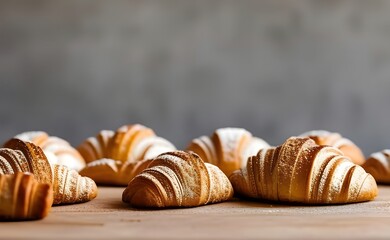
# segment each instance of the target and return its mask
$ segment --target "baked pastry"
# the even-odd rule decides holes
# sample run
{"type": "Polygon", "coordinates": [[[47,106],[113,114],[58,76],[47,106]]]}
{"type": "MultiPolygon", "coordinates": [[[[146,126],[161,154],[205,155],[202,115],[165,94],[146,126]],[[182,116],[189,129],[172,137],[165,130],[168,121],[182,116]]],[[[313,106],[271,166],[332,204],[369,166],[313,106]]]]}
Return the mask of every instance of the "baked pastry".
{"type": "Polygon", "coordinates": [[[233,190],[231,184],[225,174],[217,167],[211,164],[204,163],[198,155],[192,152],[175,151],[161,154],[157,157],[149,164],[148,168],[144,170],[131,181],[123,193],[122,198],[123,202],[129,203],[131,206],[143,208],[192,207],[213,203],[224,201],[231,199],[233,195],[233,190]]]}
{"type": "Polygon", "coordinates": [[[366,173],[362,167],[351,162],[348,158],[344,156],[340,150],[334,147],[322,145],[317,145],[311,138],[305,138],[291,137],[284,142],[281,146],[260,150],[257,155],[249,158],[246,167],[236,171],[230,176],[230,180],[236,193],[242,196],[274,201],[293,202],[308,204],[337,204],[367,201],[375,198],[378,192],[376,183],[374,179],[370,174],[366,173]]]}
{"type": "Polygon", "coordinates": [[[97,188],[95,183],[92,179],[85,177],[81,177],[75,170],[71,170],[63,165],[56,165],[51,166],[41,148],[30,142],[25,142],[19,139],[11,139],[4,144],[4,148],[0,148],[0,174],[14,174],[18,172],[29,172],[33,174],[38,182],[53,185],[53,204],[66,204],[84,202],[91,200],[97,196],[97,188]]]}
{"type": "Polygon", "coordinates": [[[46,157],[41,148],[30,142],[25,142],[19,139],[11,139],[4,144],[4,148],[0,148],[0,174],[14,174],[18,172],[29,172],[34,174],[35,178],[39,183],[43,183],[52,184],[53,180],[53,176],[52,169],[46,157]]]}
{"type": "Polygon", "coordinates": [[[51,165],[57,164],[66,166],[70,169],[73,169],[77,171],[85,167],[85,162],[83,158],[78,151],[69,144],[66,140],[53,136],[49,136],[46,132],[40,131],[32,131],[19,134],[14,137],[22,140],[31,142],[40,147],[44,152],[51,165]]]}
{"type": "Polygon", "coordinates": [[[50,211],[53,199],[53,191],[51,185],[46,183],[40,183],[36,181],[33,175],[29,173],[23,173],[19,172],[11,175],[0,175],[0,220],[5,220],[9,221],[16,220],[32,220],[44,218],[48,213],[50,211]]]}
{"type": "Polygon", "coordinates": [[[91,162],[99,159],[108,158],[109,156],[108,151],[109,153],[108,147],[109,143],[116,132],[109,130],[102,130],[95,136],[97,137],[90,137],[87,139],[76,148],[85,160],[87,164],[91,162]]]}
{"type": "Polygon", "coordinates": [[[82,169],[79,173],[83,176],[87,176],[92,179],[94,179],[97,183],[102,185],[106,185],[127,186],[130,180],[132,179],[139,173],[146,168],[152,159],[146,159],[133,162],[127,161],[123,163],[123,162],[116,160],[104,158],[97,160],[88,163],[86,168],[82,169]]]}
{"type": "Polygon", "coordinates": [[[198,138],[193,139],[187,148],[187,151],[192,151],[196,153],[206,162],[216,165],[228,176],[234,171],[246,165],[247,157],[254,155],[262,148],[270,146],[262,139],[255,137],[253,137],[251,133],[244,129],[240,128],[221,128],[216,130],[210,137],[206,136],[202,136],[198,138]]]}
{"type": "Polygon", "coordinates": [[[79,173],[72,169],[68,169],[65,165],[54,165],[53,168],[54,177],[53,181],[54,199],[53,204],[65,204],[80,203],[89,201],[93,199],[97,196],[97,187],[94,181],[87,177],[82,177],[79,173]]]}
{"type": "Polygon", "coordinates": [[[91,137],[84,141],[78,148],[79,151],[87,162],[86,167],[80,171],[81,175],[90,177],[95,180],[98,184],[126,186],[136,173],[140,172],[147,166],[146,162],[141,161],[150,159],[162,153],[170,151],[176,150],[175,146],[164,138],[156,136],[153,130],[142,125],[138,124],[121,126],[118,130],[114,132],[106,130],[101,131],[96,137],[91,137]]]}
{"type": "Polygon", "coordinates": [[[327,145],[335,147],[339,149],[356,164],[360,165],[365,162],[365,157],[360,148],[356,145],[350,140],[341,136],[339,133],[331,132],[323,130],[314,130],[301,134],[300,137],[308,137],[312,139],[319,145],[327,145]]]}
{"type": "Polygon", "coordinates": [[[390,149],[386,149],[379,152],[373,153],[362,166],[365,170],[367,172],[371,174],[375,179],[378,183],[390,184],[390,149]]]}

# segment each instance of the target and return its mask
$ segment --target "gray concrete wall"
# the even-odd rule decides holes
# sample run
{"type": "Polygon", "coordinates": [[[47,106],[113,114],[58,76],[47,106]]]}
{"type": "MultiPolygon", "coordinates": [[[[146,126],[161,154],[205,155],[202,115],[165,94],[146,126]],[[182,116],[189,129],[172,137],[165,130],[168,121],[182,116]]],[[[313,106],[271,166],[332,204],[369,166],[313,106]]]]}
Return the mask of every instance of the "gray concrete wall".
{"type": "Polygon", "coordinates": [[[4,141],[17,133],[28,130],[44,130],[67,139],[76,144],[101,129],[115,129],[123,124],[139,122],[151,127],[160,135],[169,139],[179,147],[183,147],[194,137],[212,132],[216,127],[239,126],[244,127],[273,144],[280,144],[285,138],[313,129],[325,129],[339,132],[355,141],[367,154],[390,146],[390,1],[246,1],[106,1],[102,0],[30,1],[0,0],[0,140],[4,141]]]}

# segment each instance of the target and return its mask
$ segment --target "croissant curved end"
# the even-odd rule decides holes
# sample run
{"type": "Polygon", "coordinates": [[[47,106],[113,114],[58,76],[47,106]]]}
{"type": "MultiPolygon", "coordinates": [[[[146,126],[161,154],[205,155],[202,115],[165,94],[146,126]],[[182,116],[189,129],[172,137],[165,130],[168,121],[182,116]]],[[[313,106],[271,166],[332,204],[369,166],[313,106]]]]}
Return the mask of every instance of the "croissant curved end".
{"type": "Polygon", "coordinates": [[[366,161],[362,166],[365,170],[366,172],[371,174],[375,179],[378,183],[390,184],[390,150],[388,149],[381,150],[383,151],[373,153],[366,161]]]}
{"type": "Polygon", "coordinates": [[[43,183],[39,183],[31,173],[18,172],[14,174],[0,175],[0,221],[20,221],[41,219],[47,216],[51,208],[53,200],[53,192],[51,184],[43,183]]]}
{"type": "Polygon", "coordinates": [[[364,155],[360,148],[354,144],[352,142],[351,144],[342,146],[338,148],[345,154],[343,155],[345,155],[349,157],[355,164],[360,165],[364,164],[366,160],[364,155]]]}
{"type": "Polygon", "coordinates": [[[137,181],[131,181],[128,186],[125,190],[122,195],[122,201],[130,204],[131,206],[139,208],[158,208],[165,207],[164,201],[163,201],[158,193],[158,188],[148,179],[144,178],[141,176],[137,176],[137,181]]]}
{"type": "Polygon", "coordinates": [[[378,195],[378,191],[377,184],[374,178],[371,174],[368,174],[364,181],[360,190],[357,196],[356,201],[357,202],[367,201],[372,200],[378,195]]]}
{"type": "Polygon", "coordinates": [[[90,183],[88,184],[90,187],[87,192],[88,192],[88,200],[91,200],[97,197],[98,193],[98,189],[96,183],[91,179],[87,177],[86,176],[86,181],[87,181],[90,183]]]}
{"type": "Polygon", "coordinates": [[[54,193],[54,198],[53,205],[80,203],[89,201],[93,199],[97,196],[98,192],[97,186],[95,182],[91,178],[87,177],[83,177],[78,173],[74,170],[70,170],[66,167],[62,165],[54,165],[54,177],[53,181],[54,183],[53,187],[54,193]]]}
{"type": "Polygon", "coordinates": [[[366,172],[372,175],[377,182],[378,183],[382,184],[386,184],[390,183],[390,177],[386,170],[382,169],[380,166],[378,167],[375,165],[363,165],[366,172]]]}
{"type": "Polygon", "coordinates": [[[113,184],[117,183],[118,177],[117,177],[120,166],[121,168],[122,162],[113,160],[114,159],[99,159],[101,160],[96,160],[88,163],[85,168],[84,168],[79,171],[79,175],[88,177],[92,179],[98,184],[113,184]]]}
{"type": "Polygon", "coordinates": [[[233,173],[229,175],[229,180],[231,183],[234,190],[234,193],[238,195],[247,195],[251,192],[246,181],[244,177],[246,175],[241,172],[246,170],[244,167],[243,169],[237,170],[233,172],[233,173]],[[248,194],[245,194],[246,193],[248,194]]]}

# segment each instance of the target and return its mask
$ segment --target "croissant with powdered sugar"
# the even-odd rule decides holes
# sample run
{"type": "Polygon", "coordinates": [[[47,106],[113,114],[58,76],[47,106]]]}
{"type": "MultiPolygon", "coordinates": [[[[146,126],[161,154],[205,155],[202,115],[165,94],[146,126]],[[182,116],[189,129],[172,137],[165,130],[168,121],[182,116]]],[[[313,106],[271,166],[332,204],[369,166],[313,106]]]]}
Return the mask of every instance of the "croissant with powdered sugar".
{"type": "Polygon", "coordinates": [[[350,140],[341,136],[339,133],[331,132],[323,130],[314,130],[301,134],[300,137],[308,137],[312,139],[319,145],[327,145],[332,146],[338,148],[342,153],[348,157],[356,164],[360,165],[365,162],[365,157],[363,153],[359,147],[350,140]]]}
{"type": "Polygon", "coordinates": [[[128,185],[122,195],[122,200],[134,207],[149,208],[186,207],[192,207],[225,201],[231,199],[233,195],[233,190],[231,184],[225,174],[217,167],[208,163],[204,163],[202,159],[196,154],[192,152],[175,151],[161,154],[152,161],[149,166],[136,176],[128,185]]]}
{"type": "Polygon", "coordinates": [[[256,154],[261,148],[269,147],[268,143],[261,139],[256,137],[253,137],[251,133],[244,129],[240,128],[221,128],[216,130],[210,137],[204,136],[194,139],[192,141],[187,148],[188,151],[192,151],[196,153],[206,162],[216,165],[228,176],[234,171],[246,165],[247,158],[252,155],[256,154]]]}
{"type": "Polygon", "coordinates": [[[355,164],[343,154],[339,149],[330,146],[318,145],[310,138],[305,138],[291,137],[285,141],[282,145],[260,150],[257,155],[250,157],[245,168],[235,171],[230,177],[235,192],[239,195],[253,198],[276,201],[304,203],[305,204],[337,204],[367,201],[375,198],[378,192],[376,183],[373,177],[369,174],[365,172],[363,168],[355,164]]]}
{"type": "Polygon", "coordinates": [[[15,174],[19,172],[28,172],[33,174],[36,180],[40,183],[50,184],[53,189],[53,204],[65,204],[85,202],[94,199],[97,195],[97,187],[95,183],[92,179],[86,177],[82,177],[74,170],[69,169],[63,165],[56,165],[51,166],[49,162],[41,148],[30,142],[25,142],[19,139],[11,139],[4,144],[4,148],[0,148],[0,174],[15,174]]]}
{"type": "Polygon", "coordinates": [[[16,138],[33,143],[41,148],[45,154],[51,165],[57,164],[66,166],[70,169],[78,171],[84,167],[86,163],[83,158],[78,151],[74,148],[65,140],[61,138],[53,136],[49,136],[46,132],[40,131],[31,131],[27,132],[24,132],[13,137],[16,138]]]}
{"type": "Polygon", "coordinates": [[[105,130],[101,131],[96,137],[91,137],[86,140],[77,148],[87,162],[87,166],[79,172],[81,175],[90,177],[95,180],[98,184],[126,186],[135,175],[147,167],[149,160],[162,153],[175,150],[175,146],[166,139],[156,136],[153,130],[137,123],[133,125],[126,125],[119,128],[116,132],[105,130]]]}
{"type": "Polygon", "coordinates": [[[375,178],[378,183],[390,184],[390,149],[384,149],[384,150],[372,154],[362,166],[363,168],[375,178]]]}

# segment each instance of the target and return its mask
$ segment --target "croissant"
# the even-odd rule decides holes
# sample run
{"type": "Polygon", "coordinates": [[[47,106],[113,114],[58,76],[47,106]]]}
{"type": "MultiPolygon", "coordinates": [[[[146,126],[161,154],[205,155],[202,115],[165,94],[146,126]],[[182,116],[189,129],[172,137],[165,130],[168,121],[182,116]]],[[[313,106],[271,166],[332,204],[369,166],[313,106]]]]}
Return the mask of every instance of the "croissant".
{"type": "Polygon", "coordinates": [[[0,148],[0,174],[14,174],[20,172],[29,172],[33,174],[38,182],[53,185],[53,204],[65,204],[89,201],[96,197],[97,193],[97,189],[96,185],[92,179],[86,177],[82,177],[74,170],[70,170],[65,166],[56,164],[51,166],[41,148],[30,142],[25,142],[19,139],[12,139],[4,144],[4,148],[0,148]]]}
{"type": "Polygon", "coordinates": [[[389,149],[385,149],[380,152],[373,153],[362,166],[365,170],[365,171],[369,173],[375,178],[377,182],[382,183],[389,184],[390,182],[390,151],[389,149]]]}
{"type": "Polygon", "coordinates": [[[300,137],[308,137],[312,139],[319,145],[329,145],[338,148],[356,164],[360,165],[365,162],[365,157],[362,152],[361,149],[350,140],[341,136],[339,133],[335,133],[323,130],[314,130],[301,134],[300,137]]]}
{"type": "Polygon", "coordinates": [[[101,130],[96,137],[90,137],[87,139],[76,148],[83,157],[87,163],[94,161],[98,159],[108,158],[108,145],[115,133],[115,132],[108,130],[101,130]]]}
{"type": "Polygon", "coordinates": [[[244,129],[240,128],[219,128],[210,137],[204,136],[194,139],[192,141],[187,148],[188,151],[192,151],[196,153],[206,162],[216,165],[228,176],[235,170],[239,169],[245,165],[248,157],[257,153],[262,148],[270,146],[265,141],[259,138],[253,137],[251,133],[244,129]]]}
{"type": "Polygon", "coordinates": [[[137,123],[133,125],[126,125],[121,127],[115,132],[104,130],[99,133],[96,137],[90,137],[77,147],[82,156],[86,159],[87,163],[86,167],[80,171],[81,175],[90,177],[95,180],[98,184],[126,186],[136,173],[140,172],[147,166],[146,162],[138,163],[145,159],[150,159],[164,152],[172,151],[176,149],[173,144],[163,138],[156,136],[153,130],[137,123]]]}
{"type": "Polygon", "coordinates": [[[78,171],[84,167],[85,167],[85,162],[83,158],[78,151],[69,144],[66,140],[53,136],[49,136],[46,132],[38,131],[33,131],[29,132],[26,132],[19,134],[14,137],[22,140],[31,142],[38,146],[42,148],[42,149],[49,161],[51,165],[57,164],[64,165],[71,169],[78,171]]]}
{"type": "Polygon", "coordinates": [[[243,196],[274,201],[293,202],[309,204],[335,204],[367,201],[375,198],[377,194],[377,186],[373,177],[364,171],[362,167],[353,163],[336,148],[330,146],[318,145],[310,138],[291,137],[284,143],[280,146],[260,150],[257,155],[249,158],[246,167],[236,171],[230,176],[230,180],[236,193],[243,196]]]}
{"type": "Polygon", "coordinates": [[[0,167],[2,168],[0,171],[1,174],[14,174],[18,172],[29,172],[34,174],[36,179],[39,183],[43,183],[52,184],[53,178],[51,167],[46,157],[41,148],[30,142],[25,142],[21,140],[17,139],[12,139],[4,144],[4,148],[0,148],[0,167]]]}
{"type": "Polygon", "coordinates": [[[92,179],[85,177],[81,177],[75,170],[69,169],[63,165],[54,165],[53,169],[54,173],[53,187],[54,193],[54,199],[53,204],[58,204],[67,203],[65,204],[84,202],[94,199],[97,195],[97,188],[95,183],[92,179]]]}
{"type": "Polygon", "coordinates": [[[48,213],[50,211],[53,199],[53,191],[50,184],[37,182],[32,174],[19,172],[11,175],[0,175],[0,220],[32,220],[44,218],[48,213]]]}
{"type": "Polygon", "coordinates": [[[126,161],[124,164],[120,161],[104,158],[97,160],[93,161],[87,164],[86,168],[85,168],[78,173],[83,176],[87,176],[92,179],[93,179],[99,184],[104,185],[108,185],[127,186],[130,180],[134,178],[134,177],[148,166],[152,159],[148,159],[142,160],[136,162],[132,162],[126,161]]]}
{"type": "Polygon", "coordinates": [[[123,202],[129,203],[131,206],[145,208],[187,207],[191,207],[224,201],[231,199],[233,195],[233,190],[231,184],[225,174],[216,166],[203,162],[201,158],[196,154],[192,152],[175,151],[162,154],[158,156],[149,164],[148,168],[144,170],[132,180],[124,191],[122,197],[123,202]]]}

